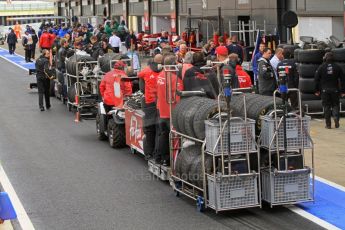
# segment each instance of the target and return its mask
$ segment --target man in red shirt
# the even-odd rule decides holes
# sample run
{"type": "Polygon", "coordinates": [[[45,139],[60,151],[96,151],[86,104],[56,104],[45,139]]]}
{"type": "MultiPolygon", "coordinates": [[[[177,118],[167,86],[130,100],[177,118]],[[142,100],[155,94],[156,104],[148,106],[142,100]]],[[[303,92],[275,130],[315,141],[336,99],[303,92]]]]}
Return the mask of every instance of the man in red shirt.
{"type": "Polygon", "coordinates": [[[125,74],[124,67],[127,65],[123,62],[119,61],[114,64],[114,69],[106,74],[102,80],[100,86],[100,92],[103,99],[104,107],[107,113],[114,107],[123,107],[123,101],[124,97],[132,94],[132,83],[130,82],[120,80],[127,77],[126,72],[125,74]]]}
{"type": "MultiPolygon", "coordinates": [[[[161,163],[165,166],[168,166],[170,162],[169,144],[170,122],[170,105],[168,102],[173,99],[174,103],[172,104],[172,108],[174,108],[176,104],[180,99],[176,94],[177,90],[183,91],[183,86],[182,81],[178,73],[167,73],[167,82],[166,79],[165,73],[163,70],[157,78],[157,106],[159,113],[159,134],[157,150],[155,155],[155,159],[157,163],[161,163]],[[166,90],[170,88],[172,90],[168,92],[166,90]]],[[[177,65],[177,57],[173,55],[169,55],[164,58],[164,65],[177,65]]]]}
{"type": "Polygon", "coordinates": [[[236,72],[238,79],[240,89],[241,88],[251,88],[252,86],[252,84],[250,76],[247,72],[243,70],[242,66],[240,64],[239,57],[237,54],[233,53],[229,55],[229,60],[232,62],[237,63],[236,66],[236,72]]]}
{"type": "Polygon", "coordinates": [[[144,87],[141,89],[144,93],[145,97],[145,101],[142,106],[143,108],[144,116],[143,121],[144,125],[143,130],[145,135],[144,144],[143,143],[144,148],[144,152],[147,159],[150,159],[154,154],[156,143],[155,145],[156,135],[157,114],[156,103],[156,93],[157,89],[156,88],[157,78],[161,71],[161,69],[157,66],[162,63],[163,56],[161,54],[157,54],[154,58],[153,62],[152,62],[145,68],[140,72],[138,74],[140,81],[144,87]]]}

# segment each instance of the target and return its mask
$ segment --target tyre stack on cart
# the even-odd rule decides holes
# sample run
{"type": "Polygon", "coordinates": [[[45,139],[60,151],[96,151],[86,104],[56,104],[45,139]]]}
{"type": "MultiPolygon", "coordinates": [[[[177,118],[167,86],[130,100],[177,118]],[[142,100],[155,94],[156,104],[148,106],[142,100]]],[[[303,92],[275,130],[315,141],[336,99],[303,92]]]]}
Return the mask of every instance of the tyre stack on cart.
{"type": "Polygon", "coordinates": [[[73,108],[76,110],[78,118],[75,121],[79,120],[79,117],[89,118],[91,117],[95,117],[97,113],[96,107],[98,99],[98,90],[97,77],[93,72],[94,68],[98,62],[91,57],[86,55],[74,55],[67,59],[66,60],[66,75],[67,93],[68,99],[67,104],[70,112],[73,108]]]}
{"type": "MultiPolygon", "coordinates": [[[[257,170],[259,167],[257,146],[255,140],[255,121],[248,118],[231,117],[230,130],[231,141],[228,143],[228,135],[225,126],[227,126],[224,119],[226,105],[225,102],[199,97],[189,97],[181,100],[176,106],[172,114],[172,122],[175,129],[172,133],[171,141],[177,138],[180,142],[179,152],[173,161],[174,168],[172,176],[174,190],[179,194],[181,193],[197,201],[198,210],[202,210],[205,207],[209,207],[215,210],[216,212],[221,211],[261,206],[260,197],[260,190],[259,173],[257,170]],[[251,163],[250,154],[256,154],[256,161],[251,163]]],[[[244,105],[243,96],[242,97],[242,105],[244,105]]]]}
{"type": "Polygon", "coordinates": [[[310,135],[310,124],[311,118],[301,112],[284,114],[284,110],[274,110],[269,114],[261,117],[261,133],[258,141],[261,151],[261,157],[267,157],[268,161],[261,167],[262,197],[263,201],[269,203],[271,207],[278,205],[293,204],[312,201],[314,200],[314,145],[310,135]],[[305,159],[305,149],[311,149],[311,166],[307,166],[305,159]]]}
{"type": "MultiPolygon", "coordinates": [[[[344,75],[345,75],[345,48],[336,48],[331,50],[333,54],[334,60],[341,68],[344,75]]],[[[345,112],[345,98],[341,98],[340,101],[340,112],[343,113],[345,112]]]]}
{"type": "Polygon", "coordinates": [[[302,107],[304,111],[308,114],[323,114],[323,109],[320,97],[315,95],[315,83],[314,79],[315,73],[318,68],[322,63],[325,52],[324,50],[312,49],[308,50],[297,49],[295,52],[295,60],[297,61],[299,76],[299,89],[301,93],[302,103],[302,107]]]}

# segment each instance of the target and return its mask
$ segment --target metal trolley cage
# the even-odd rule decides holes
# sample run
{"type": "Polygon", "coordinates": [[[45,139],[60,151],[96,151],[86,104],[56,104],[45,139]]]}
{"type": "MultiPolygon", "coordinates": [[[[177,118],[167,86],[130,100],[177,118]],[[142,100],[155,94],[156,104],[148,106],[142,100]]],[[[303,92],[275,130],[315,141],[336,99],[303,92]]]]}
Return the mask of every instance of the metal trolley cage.
{"type": "Polygon", "coordinates": [[[267,118],[261,117],[262,122],[266,120],[261,126],[269,125],[271,128],[263,127],[258,142],[260,147],[268,150],[268,167],[261,169],[262,183],[262,199],[270,204],[271,207],[278,205],[294,204],[304,202],[314,201],[315,188],[314,185],[315,176],[314,169],[314,144],[309,132],[309,127],[310,117],[306,116],[302,117],[301,92],[297,89],[288,89],[288,92],[297,92],[299,103],[299,113],[290,113],[289,119],[285,116],[279,117],[277,108],[276,97],[278,90],[273,93],[274,103],[273,117],[270,121],[273,124],[267,124],[267,118]],[[288,157],[301,156],[302,160],[302,168],[296,169],[290,169],[288,166],[288,157]],[[311,149],[311,167],[306,166],[304,149],[311,149]],[[276,165],[274,168],[272,156],[273,153],[276,154],[276,165]],[[289,134],[288,128],[294,126],[293,135],[289,134]],[[280,163],[283,158],[283,165],[280,163]]]}
{"type": "MultiPolygon", "coordinates": [[[[246,151],[235,152],[231,153],[231,143],[226,151],[224,148],[223,137],[227,125],[227,121],[223,122],[223,115],[221,107],[222,92],[218,97],[218,113],[219,125],[217,137],[212,151],[204,151],[207,144],[207,138],[202,140],[180,133],[173,129],[172,121],[170,121],[170,158],[172,167],[170,173],[170,183],[177,195],[182,194],[196,201],[199,212],[208,207],[215,210],[216,212],[244,208],[257,207],[261,207],[261,201],[259,198],[261,195],[260,171],[256,172],[250,170],[251,168],[249,154],[253,152],[257,154],[257,165],[259,170],[260,162],[260,158],[254,132],[250,134],[251,138],[247,139],[246,147],[246,151]],[[203,180],[202,186],[195,185],[176,175],[173,167],[174,163],[174,153],[182,148],[182,144],[185,139],[201,144],[201,161],[203,180]],[[244,153],[248,169],[247,173],[238,173],[232,174],[231,165],[233,155],[243,155],[244,153]],[[205,157],[208,155],[212,156],[213,172],[207,173],[205,167],[205,157]],[[220,143],[221,153],[213,153],[220,143]],[[216,162],[219,158],[221,169],[217,171],[216,162]],[[253,142],[257,151],[249,150],[253,142]]],[[[170,115],[172,115],[172,104],[176,102],[176,95],[171,94],[172,89],[171,73],[178,72],[178,66],[164,66],[165,75],[167,82],[167,96],[170,107],[170,115]]],[[[245,113],[245,118],[232,118],[232,119],[241,121],[245,130],[244,135],[248,134],[247,123],[249,120],[245,113]]],[[[186,94],[193,95],[200,94],[203,92],[188,92],[187,90],[186,94]]],[[[238,93],[243,95],[244,106],[246,109],[246,104],[245,95],[238,91],[238,93]]],[[[219,74],[219,67],[217,69],[219,74]]]]}
{"type": "MultiPolygon", "coordinates": [[[[75,98],[75,102],[71,102],[68,97],[67,105],[69,109],[76,108],[77,112],[82,116],[88,117],[89,116],[93,116],[94,114],[90,112],[86,113],[79,113],[84,109],[96,108],[97,103],[98,99],[98,84],[99,72],[96,67],[98,63],[97,61],[81,61],[76,63],[76,74],[70,74],[66,71],[65,77],[65,81],[67,86],[67,93],[70,87],[74,87],[76,93],[75,98]],[[85,92],[85,88],[89,88],[89,93],[85,92]]],[[[71,61],[70,59],[66,58],[65,62],[67,67],[67,62],[71,61]]]]}
{"type": "MultiPolygon", "coordinates": [[[[324,113],[324,108],[322,107],[320,111],[313,111],[307,103],[304,103],[303,107],[305,108],[305,113],[308,115],[323,115],[324,113]]],[[[341,100],[340,102],[340,109],[339,111],[341,114],[345,114],[345,110],[344,106],[345,106],[343,102],[341,100]]],[[[321,99],[320,102],[321,104],[321,99]]]]}

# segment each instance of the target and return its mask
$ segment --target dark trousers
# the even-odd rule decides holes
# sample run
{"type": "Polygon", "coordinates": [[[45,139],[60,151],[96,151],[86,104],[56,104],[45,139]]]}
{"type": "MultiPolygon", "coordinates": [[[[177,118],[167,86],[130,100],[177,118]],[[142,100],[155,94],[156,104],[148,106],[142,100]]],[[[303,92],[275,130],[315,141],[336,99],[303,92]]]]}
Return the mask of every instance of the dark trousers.
{"type": "Polygon", "coordinates": [[[331,126],[331,120],[332,114],[334,119],[334,120],[339,121],[340,117],[340,109],[339,92],[335,90],[323,90],[321,95],[322,103],[322,104],[324,108],[324,113],[326,124],[327,126],[331,126]]]}
{"type": "Polygon", "coordinates": [[[34,59],[35,59],[35,56],[36,44],[34,44],[32,45],[31,54],[31,58],[34,59]]]}
{"type": "Polygon", "coordinates": [[[153,103],[147,104],[143,101],[143,109],[145,116],[144,114],[143,121],[143,131],[145,135],[144,143],[143,144],[145,156],[154,156],[156,151],[156,136],[158,127],[157,124],[157,114],[156,103],[153,103]]]}
{"type": "Polygon", "coordinates": [[[9,43],[8,45],[9,49],[9,53],[12,54],[14,54],[16,48],[16,44],[14,43],[15,44],[11,44],[9,43]]]}
{"type": "Polygon", "coordinates": [[[50,80],[47,78],[42,77],[38,77],[37,79],[37,83],[39,99],[39,108],[44,108],[44,104],[43,101],[45,98],[45,104],[47,108],[49,108],[51,107],[50,100],[50,80]]]}
{"type": "Polygon", "coordinates": [[[113,47],[113,52],[115,53],[119,53],[120,51],[119,47],[113,47]]]}
{"type": "Polygon", "coordinates": [[[170,121],[169,119],[159,118],[159,122],[158,126],[159,126],[158,130],[159,132],[158,137],[157,150],[155,154],[155,159],[158,159],[165,160],[169,161],[170,157],[170,145],[169,141],[170,127],[170,121]]]}
{"type": "Polygon", "coordinates": [[[31,61],[31,48],[27,48],[26,50],[25,48],[25,61],[27,62],[31,61]]]}
{"type": "Polygon", "coordinates": [[[67,96],[67,85],[65,85],[65,75],[64,77],[65,70],[63,69],[59,69],[57,73],[58,78],[58,82],[62,85],[62,93],[61,93],[63,98],[66,98],[67,96]]]}

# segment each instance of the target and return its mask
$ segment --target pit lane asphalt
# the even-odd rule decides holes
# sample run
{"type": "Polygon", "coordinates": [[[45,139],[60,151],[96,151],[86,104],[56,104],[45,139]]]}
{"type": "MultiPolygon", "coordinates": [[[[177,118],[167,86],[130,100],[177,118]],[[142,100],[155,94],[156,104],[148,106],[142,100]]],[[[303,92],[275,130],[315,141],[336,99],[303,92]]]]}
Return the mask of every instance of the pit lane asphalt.
{"type": "Polygon", "coordinates": [[[126,230],[131,229],[188,229],[193,230],[214,229],[304,229],[321,229],[319,226],[282,207],[271,209],[250,209],[221,213],[217,215],[211,210],[204,213],[198,213],[193,202],[187,198],[177,198],[169,185],[151,176],[147,170],[147,165],[142,157],[130,153],[129,149],[115,150],[110,148],[107,142],[98,141],[96,137],[95,122],[92,120],[74,124],[74,115],[58,100],[51,98],[52,106],[51,111],[39,112],[37,90],[27,90],[29,83],[36,79],[32,76],[28,76],[27,72],[0,58],[0,99],[0,160],[11,182],[36,229],[106,229],[126,230]]]}

